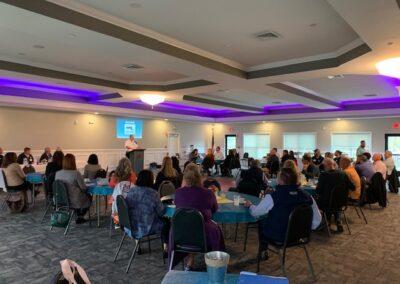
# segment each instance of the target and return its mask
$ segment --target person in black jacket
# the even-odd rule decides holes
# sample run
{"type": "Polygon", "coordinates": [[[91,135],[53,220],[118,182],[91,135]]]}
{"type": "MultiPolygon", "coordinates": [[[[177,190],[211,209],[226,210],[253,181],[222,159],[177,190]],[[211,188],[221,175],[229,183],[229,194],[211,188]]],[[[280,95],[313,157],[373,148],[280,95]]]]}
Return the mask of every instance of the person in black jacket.
{"type": "Polygon", "coordinates": [[[3,160],[4,160],[3,150],[0,146],[0,167],[2,167],[3,160]]]}
{"type": "Polygon", "coordinates": [[[301,173],[304,175],[305,175],[307,182],[309,179],[313,179],[318,177],[320,172],[318,166],[317,166],[314,164],[310,155],[306,153],[306,154],[303,155],[302,160],[303,168],[301,173]]]}
{"type": "Polygon", "coordinates": [[[266,168],[268,169],[268,173],[271,175],[275,175],[278,173],[280,164],[279,158],[277,155],[277,153],[276,148],[273,148],[270,152],[268,156],[267,161],[266,168]]]}
{"type": "Polygon", "coordinates": [[[31,148],[27,147],[25,147],[24,150],[24,152],[19,155],[17,159],[18,164],[22,164],[21,165],[26,163],[28,164],[32,164],[34,163],[34,159],[32,155],[31,154],[31,148]]]}
{"type": "Polygon", "coordinates": [[[250,157],[249,162],[249,166],[250,166],[248,170],[242,170],[240,175],[239,180],[236,181],[238,192],[247,194],[259,197],[261,190],[267,189],[268,185],[268,179],[266,178],[264,173],[260,167],[260,162],[250,157]],[[253,186],[247,187],[248,184],[252,185],[253,183],[257,186],[254,188],[253,186]]]}
{"type": "MultiPolygon", "coordinates": [[[[328,220],[329,222],[332,213],[326,211],[329,207],[329,203],[333,190],[338,187],[342,190],[346,190],[347,192],[350,190],[355,190],[355,186],[348,177],[343,171],[337,170],[337,166],[334,160],[330,158],[325,158],[323,163],[325,170],[319,177],[318,182],[316,189],[317,199],[317,203],[320,209],[326,212],[328,220]]],[[[343,232],[343,227],[341,223],[341,217],[339,213],[334,213],[337,227],[337,232],[339,233],[343,232]]]]}
{"type": "Polygon", "coordinates": [[[282,166],[285,162],[285,161],[290,159],[289,153],[288,150],[283,150],[281,160],[281,164],[282,166]]]}
{"type": "Polygon", "coordinates": [[[62,151],[55,151],[51,162],[48,163],[46,167],[45,174],[47,181],[45,184],[45,190],[46,196],[52,196],[52,187],[55,177],[56,172],[60,171],[62,168],[62,164],[64,157],[64,155],[62,151]]]}
{"type": "Polygon", "coordinates": [[[50,160],[51,162],[52,156],[50,147],[45,147],[44,152],[41,156],[39,160],[39,162],[43,162],[48,163],[50,160]]]}

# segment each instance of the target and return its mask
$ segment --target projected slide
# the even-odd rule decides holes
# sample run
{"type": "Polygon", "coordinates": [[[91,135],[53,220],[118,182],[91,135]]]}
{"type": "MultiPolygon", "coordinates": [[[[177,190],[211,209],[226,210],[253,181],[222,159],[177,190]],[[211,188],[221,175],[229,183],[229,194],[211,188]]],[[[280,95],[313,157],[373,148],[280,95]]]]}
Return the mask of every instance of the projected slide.
{"type": "Polygon", "coordinates": [[[117,118],[116,121],[116,128],[117,138],[129,138],[130,135],[134,135],[136,139],[137,138],[142,138],[143,122],[142,120],[132,119],[117,118]]]}

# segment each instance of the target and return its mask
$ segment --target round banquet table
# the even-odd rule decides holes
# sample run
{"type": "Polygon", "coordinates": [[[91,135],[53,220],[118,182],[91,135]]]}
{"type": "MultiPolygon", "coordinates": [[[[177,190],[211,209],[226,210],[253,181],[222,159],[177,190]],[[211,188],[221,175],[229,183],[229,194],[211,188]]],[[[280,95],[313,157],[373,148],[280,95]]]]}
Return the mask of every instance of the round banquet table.
{"type": "Polygon", "coordinates": [[[42,185],[44,181],[44,174],[35,172],[36,173],[28,173],[25,178],[26,180],[27,181],[33,185],[31,192],[31,201],[33,207],[35,204],[35,190],[39,190],[41,184],[42,185]]]}
{"type": "MultiPolygon", "coordinates": [[[[218,210],[213,214],[212,218],[215,222],[220,223],[226,224],[247,223],[256,222],[258,219],[250,215],[249,209],[242,204],[238,206],[233,205],[233,202],[228,204],[218,204],[218,210]]],[[[258,205],[260,203],[261,199],[254,196],[239,193],[235,192],[222,192],[219,194],[225,194],[227,199],[233,200],[235,195],[238,195],[246,200],[251,201],[254,205],[258,205]]],[[[174,214],[175,210],[175,205],[168,205],[166,212],[164,215],[165,217],[172,218],[174,214]]]]}
{"type": "MultiPolygon", "coordinates": [[[[314,185],[303,185],[299,188],[305,191],[311,195],[311,196],[315,196],[316,194],[316,186],[314,185]]],[[[277,185],[277,183],[276,179],[270,179],[269,182],[269,186],[275,189],[277,185]]]]}
{"type": "Polygon", "coordinates": [[[97,222],[97,227],[100,227],[100,196],[108,196],[113,194],[113,188],[107,185],[98,185],[96,181],[97,180],[95,180],[91,182],[86,184],[88,188],[87,192],[95,197],[96,208],[97,222]]]}

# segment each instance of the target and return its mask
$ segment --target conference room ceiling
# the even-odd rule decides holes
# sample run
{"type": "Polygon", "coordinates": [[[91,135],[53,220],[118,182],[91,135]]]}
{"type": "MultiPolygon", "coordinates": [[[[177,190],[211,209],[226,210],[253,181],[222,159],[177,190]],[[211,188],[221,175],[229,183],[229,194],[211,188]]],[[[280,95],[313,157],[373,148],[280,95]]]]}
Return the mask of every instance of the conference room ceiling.
{"type": "Polygon", "coordinates": [[[61,101],[68,102],[68,110],[73,110],[77,105],[85,104],[88,110],[114,107],[114,113],[122,109],[121,114],[166,117],[199,116],[217,121],[228,119],[271,120],[284,118],[286,108],[297,108],[297,116],[314,111],[317,118],[323,112],[331,112],[332,116],[343,111],[342,116],[354,114],[355,108],[365,108],[377,106],[376,99],[396,99],[399,95],[400,80],[378,75],[374,65],[380,60],[400,56],[400,10],[395,0],[355,0],[351,1],[333,0],[288,0],[240,1],[151,0],[141,1],[116,0],[112,1],[78,0],[27,1],[3,0],[0,4],[0,103],[15,105],[17,97],[28,96],[32,101],[39,100],[50,108],[61,101]],[[152,109],[137,101],[143,92],[157,92],[166,96],[167,102],[152,109]],[[79,89],[78,93],[53,94],[52,85],[79,89]],[[48,85],[39,89],[31,84],[9,86],[4,82],[9,79],[48,85]],[[79,101],[75,98],[85,91],[97,93],[79,101]],[[347,103],[355,100],[364,106],[348,107],[347,103]]]}

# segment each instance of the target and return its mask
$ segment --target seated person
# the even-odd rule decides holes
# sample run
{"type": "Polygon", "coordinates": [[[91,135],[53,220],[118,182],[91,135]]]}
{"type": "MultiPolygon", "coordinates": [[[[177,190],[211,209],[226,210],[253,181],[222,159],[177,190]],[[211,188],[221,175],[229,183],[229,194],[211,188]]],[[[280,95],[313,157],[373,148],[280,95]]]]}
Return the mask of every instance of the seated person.
{"type": "Polygon", "coordinates": [[[267,158],[266,168],[267,168],[269,174],[271,175],[275,175],[278,173],[280,164],[279,158],[277,155],[277,153],[276,148],[272,148],[267,158]]]}
{"type": "Polygon", "coordinates": [[[234,149],[230,149],[228,152],[228,154],[225,159],[223,163],[222,165],[221,163],[221,174],[224,176],[231,176],[232,174],[232,169],[239,168],[241,168],[240,163],[240,161],[235,152],[234,149]]]}
{"type": "Polygon", "coordinates": [[[0,147],[0,168],[2,166],[4,157],[3,153],[3,149],[4,148],[0,147]]]}
{"type": "Polygon", "coordinates": [[[325,158],[321,156],[321,153],[319,149],[315,149],[314,152],[314,156],[312,158],[312,162],[315,166],[319,167],[322,163],[324,159],[325,158]]]}
{"type": "Polygon", "coordinates": [[[295,156],[293,151],[289,151],[289,160],[293,160],[295,163],[297,167],[298,165],[297,158],[295,156]]]}
{"type": "Polygon", "coordinates": [[[178,157],[174,156],[171,157],[172,161],[173,167],[176,171],[178,175],[181,175],[182,174],[182,170],[181,170],[179,161],[178,157]]]}
{"type": "Polygon", "coordinates": [[[203,160],[202,163],[203,170],[209,175],[211,175],[211,170],[214,166],[215,162],[213,153],[211,148],[210,147],[207,151],[206,155],[203,160]]]}
{"type": "Polygon", "coordinates": [[[164,254],[165,256],[169,235],[169,221],[163,218],[166,208],[161,202],[157,193],[153,188],[153,184],[154,178],[153,173],[149,170],[143,170],[139,172],[135,187],[127,193],[126,200],[129,213],[129,217],[132,225],[132,236],[136,238],[141,238],[144,236],[151,234],[161,234],[162,241],[164,245],[164,254]]]}
{"type": "Polygon", "coordinates": [[[318,177],[320,172],[318,166],[314,164],[310,155],[306,153],[306,154],[303,155],[302,160],[303,168],[301,172],[306,178],[307,182],[309,179],[313,179],[318,177]]]}
{"type": "MultiPolygon", "coordinates": [[[[299,188],[298,178],[298,174],[290,168],[282,168],[278,174],[276,191],[265,196],[257,206],[253,205],[250,201],[245,201],[245,206],[249,207],[252,216],[257,217],[268,214],[266,218],[261,221],[260,233],[260,237],[265,240],[280,243],[284,242],[288,225],[289,217],[293,210],[298,206],[304,204],[311,205],[313,212],[312,229],[316,229],[319,225],[321,221],[321,215],[314,199],[306,192],[299,188]]],[[[262,248],[266,250],[268,248],[262,248]]]]}
{"type": "Polygon", "coordinates": [[[64,156],[63,152],[61,151],[55,151],[51,162],[49,162],[46,166],[45,174],[47,181],[45,184],[46,188],[46,196],[48,197],[52,197],[53,195],[53,186],[52,186],[55,179],[56,172],[62,170],[62,164],[64,156]]]}
{"type": "Polygon", "coordinates": [[[77,169],[76,164],[75,156],[72,154],[66,154],[63,160],[63,166],[62,170],[58,171],[55,176],[55,180],[59,180],[65,183],[67,188],[68,192],[70,207],[75,210],[77,215],[76,222],[78,224],[86,222],[84,216],[87,212],[91,205],[91,196],[86,192],[87,190],[83,177],[77,169]]]}
{"type": "Polygon", "coordinates": [[[199,158],[199,156],[198,149],[194,149],[189,155],[189,159],[187,159],[191,162],[196,163],[199,158]]]}
{"type": "Polygon", "coordinates": [[[40,163],[48,163],[50,160],[51,162],[52,156],[50,147],[45,147],[44,152],[41,156],[39,160],[40,163]]]}
{"type": "Polygon", "coordinates": [[[283,150],[281,160],[281,162],[282,166],[285,162],[285,161],[290,159],[288,150],[283,150]]]}
{"type": "Polygon", "coordinates": [[[95,179],[98,171],[102,169],[98,161],[98,156],[95,154],[91,154],[88,159],[87,163],[84,168],[84,172],[83,177],[91,180],[95,179]]]}
{"type": "Polygon", "coordinates": [[[211,189],[213,192],[218,191],[218,192],[221,191],[221,186],[219,182],[216,179],[212,178],[206,178],[203,182],[203,187],[209,189],[211,189]]]}
{"type": "MultiPolygon", "coordinates": [[[[224,240],[221,229],[219,228],[218,224],[212,221],[212,214],[217,211],[218,207],[217,201],[215,196],[211,190],[202,187],[201,182],[202,177],[198,166],[192,163],[188,164],[184,172],[184,182],[185,186],[176,190],[175,197],[175,201],[176,208],[193,208],[199,210],[203,217],[204,221],[207,245],[210,251],[224,251],[225,247],[224,240]]],[[[188,257],[186,265],[189,270],[193,267],[194,261],[193,255],[188,257]]]]}
{"type": "Polygon", "coordinates": [[[117,212],[117,208],[116,201],[118,195],[123,195],[121,196],[126,197],[129,191],[134,187],[134,183],[131,182],[132,170],[131,163],[128,158],[124,157],[119,162],[117,167],[115,171],[115,178],[117,182],[117,183],[114,188],[114,190],[112,196],[112,213],[114,216],[117,212]]]}
{"type": "MultiPolygon", "coordinates": [[[[27,208],[27,190],[30,189],[30,183],[25,180],[25,175],[20,166],[17,162],[17,154],[13,152],[9,152],[5,154],[1,170],[3,170],[7,184],[8,190],[10,191],[21,192],[21,199],[22,203],[19,208],[15,208],[15,210],[21,212],[27,208]]],[[[6,203],[10,206],[8,202],[6,203]]]]}
{"type": "Polygon", "coordinates": [[[376,172],[380,172],[382,175],[384,180],[386,180],[387,168],[385,164],[382,160],[382,155],[379,153],[375,153],[373,156],[373,165],[376,171],[376,172]]]}
{"type": "MultiPolygon", "coordinates": [[[[348,177],[343,171],[337,170],[337,166],[333,159],[329,158],[325,158],[323,163],[324,165],[325,171],[319,176],[318,183],[316,188],[317,200],[318,205],[321,210],[325,211],[329,209],[329,204],[332,192],[335,188],[340,187],[340,189],[348,191],[351,190],[351,191],[355,190],[355,187],[348,177]]],[[[339,233],[343,232],[343,227],[341,223],[341,217],[339,213],[335,213],[335,219],[337,227],[337,232],[339,233]]],[[[326,211],[328,222],[331,218],[332,213],[326,211]]]]}
{"type": "Polygon", "coordinates": [[[34,159],[32,155],[31,154],[31,148],[27,147],[25,147],[24,150],[24,152],[19,155],[17,159],[17,162],[22,165],[26,165],[28,164],[30,165],[34,163],[34,159]]]}
{"type": "Polygon", "coordinates": [[[155,184],[154,182],[153,188],[158,191],[158,190],[160,186],[163,181],[170,181],[174,184],[175,188],[180,187],[180,180],[178,176],[177,172],[173,167],[172,161],[171,157],[167,156],[165,156],[162,163],[162,167],[159,173],[157,174],[155,184]]]}
{"type": "MultiPolygon", "coordinates": [[[[395,167],[395,165],[392,152],[387,150],[384,155],[385,159],[384,162],[386,166],[387,170],[387,175],[390,176],[395,167]]],[[[1,149],[0,152],[1,154],[1,149]]]]}
{"type": "Polygon", "coordinates": [[[368,152],[365,152],[365,153],[357,158],[358,163],[356,164],[355,168],[360,177],[365,177],[367,182],[370,182],[372,177],[376,172],[376,170],[374,166],[370,160],[371,156],[368,152]]]}
{"type": "Polygon", "coordinates": [[[334,158],[333,158],[336,163],[339,167],[340,164],[340,160],[342,155],[342,152],[338,150],[336,150],[334,154],[334,158]]]}
{"type": "Polygon", "coordinates": [[[340,168],[348,177],[355,187],[355,190],[349,192],[349,198],[352,200],[359,200],[361,195],[361,180],[357,172],[351,162],[350,158],[346,156],[343,156],[339,158],[340,164],[340,168]]]}
{"type": "Polygon", "coordinates": [[[249,166],[250,166],[248,170],[242,170],[240,175],[236,182],[238,192],[255,196],[259,197],[261,191],[267,189],[268,185],[268,180],[260,167],[260,162],[250,157],[249,162],[249,166]],[[248,182],[254,182],[258,185],[256,188],[247,186],[248,182]]]}
{"type": "Polygon", "coordinates": [[[223,161],[224,159],[224,155],[222,151],[221,150],[220,146],[218,146],[217,145],[216,150],[214,154],[214,157],[216,162],[219,161],[223,161]]]}

